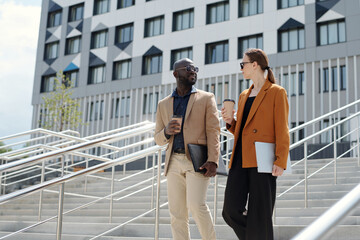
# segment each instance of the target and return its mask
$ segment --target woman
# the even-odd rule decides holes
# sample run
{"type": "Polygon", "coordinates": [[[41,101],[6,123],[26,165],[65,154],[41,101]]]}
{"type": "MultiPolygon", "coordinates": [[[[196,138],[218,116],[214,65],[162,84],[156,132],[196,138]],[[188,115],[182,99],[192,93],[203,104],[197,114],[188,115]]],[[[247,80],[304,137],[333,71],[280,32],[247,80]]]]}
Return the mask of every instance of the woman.
{"type": "Polygon", "coordinates": [[[240,94],[238,104],[237,119],[226,117],[224,109],[222,107],[222,116],[227,128],[235,136],[233,151],[229,165],[230,169],[225,194],[223,212],[223,217],[227,224],[232,227],[239,239],[244,240],[273,240],[273,234],[272,216],[276,193],[276,180],[277,176],[281,176],[286,166],[289,147],[288,113],[289,109],[286,92],[284,88],[275,84],[275,79],[272,71],[269,66],[267,57],[264,51],[260,49],[248,49],[244,54],[243,61],[240,65],[244,79],[251,79],[254,83],[251,87],[240,94]],[[275,143],[276,147],[275,151],[276,159],[273,166],[272,173],[257,173],[257,167],[255,145],[255,141],[264,142],[275,143]]]}

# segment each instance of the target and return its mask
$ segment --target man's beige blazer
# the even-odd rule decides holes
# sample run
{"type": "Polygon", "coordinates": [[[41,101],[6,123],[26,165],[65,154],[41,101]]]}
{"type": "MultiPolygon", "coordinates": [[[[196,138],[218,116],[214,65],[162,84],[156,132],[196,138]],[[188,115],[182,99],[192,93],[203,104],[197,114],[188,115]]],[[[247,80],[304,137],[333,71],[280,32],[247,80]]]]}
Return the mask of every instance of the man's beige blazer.
{"type": "MultiPolygon", "coordinates": [[[[187,146],[188,143],[206,145],[208,146],[208,161],[214,162],[217,164],[219,159],[220,143],[219,139],[220,137],[220,127],[219,116],[215,100],[214,94],[197,89],[197,93],[192,93],[187,106],[183,128],[183,132],[186,157],[190,160],[189,152],[187,146]]],[[[170,95],[159,101],[156,115],[155,142],[159,145],[169,144],[166,149],[165,166],[164,174],[167,174],[170,159],[172,152],[174,136],[171,136],[168,140],[165,136],[164,130],[171,119],[173,114],[173,104],[174,98],[170,95]]]]}

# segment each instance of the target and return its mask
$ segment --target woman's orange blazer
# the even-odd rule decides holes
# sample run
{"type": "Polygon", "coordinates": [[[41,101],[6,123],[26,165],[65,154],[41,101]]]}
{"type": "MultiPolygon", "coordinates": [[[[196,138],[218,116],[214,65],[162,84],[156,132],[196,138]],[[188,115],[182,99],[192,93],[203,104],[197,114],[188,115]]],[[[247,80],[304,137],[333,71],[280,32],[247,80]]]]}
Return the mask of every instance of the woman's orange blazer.
{"type": "MultiPolygon", "coordinates": [[[[275,153],[276,157],[274,164],[282,168],[286,169],[287,158],[289,153],[289,146],[290,142],[288,124],[288,118],[289,106],[285,89],[278,85],[274,84],[267,80],[256,97],[253,103],[243,130],[242,135],[242,164],[243,168],[257,167],[255,147],[255,141],[264,142],[275,143],[276,147],[275,153]]],[[[227,128],[235,137],[233,151],[228,168],[231,168],[235,151],[239,136],[244,107],[247,100],[254,85],[253,84],[250,88],[242,92],[239,97],[237,114],[231,125],[227,124],[227,128]]]]}

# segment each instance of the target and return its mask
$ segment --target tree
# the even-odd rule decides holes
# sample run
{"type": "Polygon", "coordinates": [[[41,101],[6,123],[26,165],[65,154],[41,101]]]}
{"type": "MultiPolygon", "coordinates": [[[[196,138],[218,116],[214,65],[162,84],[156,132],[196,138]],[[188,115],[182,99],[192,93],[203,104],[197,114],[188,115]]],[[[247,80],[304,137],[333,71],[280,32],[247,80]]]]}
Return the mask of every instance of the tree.
{"type": "Polygon", "coordinates": [[[46,129],[51,129],[57,131],[63,131],[65,127],[72,129],[76,129],[80,124],[83,124],[81,117],[82,113],[79,109],[80,105],[79,101],[71,98],[73,91],[73,85],[70,79],[65,76],[62,72],[59,72],[54,80],[55,91],[49,93],[43,97],[45,107],[40,114],[39,125],[46,129]]]}
{"type": "Polygon", "coordinates": [[[2,146],[6,145],[4,143],[0,141],[0,154],[11,151],[13,150],[10,148],[3,148],[2,146]]]}

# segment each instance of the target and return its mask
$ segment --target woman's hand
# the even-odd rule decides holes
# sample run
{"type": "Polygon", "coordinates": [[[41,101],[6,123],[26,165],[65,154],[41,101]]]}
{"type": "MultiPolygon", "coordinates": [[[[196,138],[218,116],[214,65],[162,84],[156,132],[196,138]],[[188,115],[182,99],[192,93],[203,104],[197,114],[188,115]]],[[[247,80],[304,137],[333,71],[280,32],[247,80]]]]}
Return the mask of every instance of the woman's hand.
{"type": "Polygon", "coordinates": [[[284,169],[274,164],[272,170],[272,175],[275,176],[281,176],[283,174],[284,170],[284,169]]]}
{"type": "Polygon", "coordinates": [[[225,109],[223,106],[221,109],[221,114],[224,121],[225,122],[230,125],[231,125],[232,122],[234,118],[233,117],[235,113],[235,110],[232,110],[232,114],[231,117],[228,117],[226,114],[225,109]]]}

